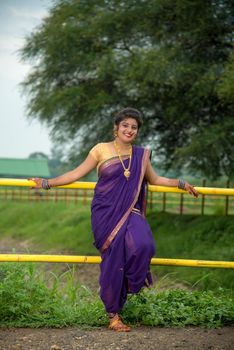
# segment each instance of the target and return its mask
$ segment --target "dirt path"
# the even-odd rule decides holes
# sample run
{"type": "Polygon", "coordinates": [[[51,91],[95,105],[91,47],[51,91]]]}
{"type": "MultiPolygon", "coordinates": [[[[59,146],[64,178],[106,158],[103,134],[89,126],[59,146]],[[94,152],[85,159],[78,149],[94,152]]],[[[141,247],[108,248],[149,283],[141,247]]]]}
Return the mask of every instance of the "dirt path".
{"type": "Polygon", "coordinates": [[[139,349],[148,350],[183,350],[230,350],[234,349],[234,327],[227,327],[217,330],[213,329],[209,330],[193,327],[182,329],[150,327],[136,327],[129,333],[117,333],[104,328],[95,328],[87,330],[75,328],[53,329],[10,329],[8,330],[0,329],[0,350],[76,350],[80,349],[91,350],[135,350],[139,349]]]}

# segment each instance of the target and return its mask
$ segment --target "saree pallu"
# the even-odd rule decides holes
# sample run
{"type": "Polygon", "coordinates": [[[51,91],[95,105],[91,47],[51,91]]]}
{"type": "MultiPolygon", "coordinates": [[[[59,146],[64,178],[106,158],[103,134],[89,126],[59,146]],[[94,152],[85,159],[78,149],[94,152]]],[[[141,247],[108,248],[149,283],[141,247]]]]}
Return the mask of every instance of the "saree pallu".
{"type": "MultiPolygon", "coordinates": [[[[118,157],[111,158],[103,163],[99,169],[99,179],[95,188],[94,196],[91,207],[91,219],[96,248],[100,250],[102,257],[100,279],[100,295],[107,312],[112,313],[117,313],[122,309],[127,297],[127,293],[137,293],[143,286],[152,284],[152,280],[149,269],[151,259],[155,252],[155,246],[151,230],[145,218],[145,209],[146,183],[144,177],[147,164],[149,160],[150,151],[133,145],[131,168],[130,169],[131,174],[128,180],[124,177],[123,168],[118,157]]],[[[126,168],[130,159],[128,158],[124,160],[126,168]]]]}

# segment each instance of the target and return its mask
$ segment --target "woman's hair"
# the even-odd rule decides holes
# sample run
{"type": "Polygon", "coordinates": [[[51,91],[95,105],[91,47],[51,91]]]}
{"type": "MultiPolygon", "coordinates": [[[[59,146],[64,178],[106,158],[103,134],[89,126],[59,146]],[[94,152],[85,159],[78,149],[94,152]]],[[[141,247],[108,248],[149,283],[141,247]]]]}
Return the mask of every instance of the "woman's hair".
{"type": "Polygon", "coordinates": [[[119,126],[120,122],[124,120],[124,119],[131,118],[135,119],[138,125],[138,128],[139,130],[143,123],[141,113],[139,110],[132,108],[128,107],[123,109],[116,114],[114,118],[114,124],[115,126],[119,126]]]}

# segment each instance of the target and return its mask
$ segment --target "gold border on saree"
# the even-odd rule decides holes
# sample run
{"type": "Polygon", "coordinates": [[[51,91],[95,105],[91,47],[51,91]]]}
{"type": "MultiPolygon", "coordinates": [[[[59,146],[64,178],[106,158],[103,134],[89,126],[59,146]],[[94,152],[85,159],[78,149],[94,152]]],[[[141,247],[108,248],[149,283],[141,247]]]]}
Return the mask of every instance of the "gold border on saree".
{"type": "Polygon", "coordinates": [[[113,240],[124,223],[134,207],[137,201],[137,199],[139,195],[142,183],[144,177],[147,164],[147,160],[149,159],[150,154],[150,150],[148,149],[144,149],[144,152],[142,160],[142,166],[141,173],[138,185],[137,193],[130,207],[123,216],[120,220],[116,226],[107,238],[100,250],[103,253],[109,246],[113,240]]]}

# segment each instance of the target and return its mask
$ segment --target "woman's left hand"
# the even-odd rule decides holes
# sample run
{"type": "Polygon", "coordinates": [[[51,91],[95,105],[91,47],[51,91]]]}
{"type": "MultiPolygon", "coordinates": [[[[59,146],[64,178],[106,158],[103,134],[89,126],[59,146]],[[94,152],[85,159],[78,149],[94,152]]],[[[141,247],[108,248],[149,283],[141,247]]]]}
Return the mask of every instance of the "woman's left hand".
{"type": "Polygon", "coordinates": [[[185,184],[185,190],[190,194],[197,198],[198,197],[198,193],[194,187],[187,182],[185,184]]]}

